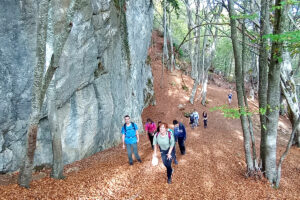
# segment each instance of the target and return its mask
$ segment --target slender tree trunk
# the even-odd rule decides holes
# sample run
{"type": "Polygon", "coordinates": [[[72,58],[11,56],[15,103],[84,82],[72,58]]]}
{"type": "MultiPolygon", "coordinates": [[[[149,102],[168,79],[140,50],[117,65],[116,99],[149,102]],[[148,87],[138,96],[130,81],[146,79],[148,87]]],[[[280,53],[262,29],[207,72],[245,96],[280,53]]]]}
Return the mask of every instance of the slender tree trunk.
{"type": "Polygon", "coordinates": [[[169,22],[168,31],[170,46],[171,57],[170,62],[170,70],[172,73],[173,69],[175,70],[174,54],[173,43],[172,35],[171,22],[171,13],[169,13],[169,22]]]}
{"type": "Polygon", "coordinates": [[[30,118],[28,131],[27,136],[26,153],[22,164],[20,169],[20,173],[18,179],[18,185],[28,188],[30,184],[32,176],[32,172],[34,157],[36,146],[36,141],[41,108],[44,100],[45,94],[56,70],[58,66],[59,60],[65,43],[67,39],[72,27],[72,23],[71,21],[75,11],[78,7],[78,0],[72,0],[66,15],[67,16],[67,20],[61,34],[57,35],[58,36],[54,35],[54,53],[51,59],[50,65],[47,70],[43,78],[45,61],[46,51],[47,32],[48,20],[49,4],[49,0],[44,0],[39,3],[38,19],[37,40],[37,55],[38,61],[34,71],[33,95],[32,104],[32,112],[30,118]]]}
{"type": "Polygon", "coordinates": [[[260,23],[261,27],[260,32],[260,38],[259,61],[259,88],[258,92],[259,104],[260,113],[261,135],[260,152],[261,170],[265,172],[265,146],[264,146],[266,138],[266,119],[265,115],[263,111],[265,111],[267,107],[267,98],[268,76],[268,65],[269,51],[267,47],[268,47],[269,40],[263,37],[265,35],[270,34],[270,18],[269,9],[272,2],[271,0],[264,0],[266,1],[262,1],[261,8],[261,14],[260,23]]]}
{"type": "Polygon", "coordinates": [[[50,128],[52,136],[52,140],[53,160],[53,164],[52,168],[51,177],[58,179],[60,179],[64,178],[63,173],[63,167],[62,152],[61,131],[59,128],[59,123],[57,117],[56,93],[56,82],[55,77],[51,82],[49,86],[48,93],[48,118],[50,126],[50,128]]]}
{"type": "MultiPolygon", "coordinates": [[[[190,98],[190,103],[193,104],[194,102],[195,97],[198,85],[199,85],[199,56],[200,52],[199,48],[199,44],[200,38],[199,40],[200,32],[201,28],[200,27],[195,30],[195,38],[196,36],[195,42],[194,59],[193,57],[194,67],[194,71],[192,75],[192,77],[194,80],[193,86],[190,98]]],[[[200,25],[199,13],[200,5],[200,0],[197,0],[196,9],[196,25],[200,25]]]]}
{"type": "Polygon", "coordinates": [[[281,177],[281,168],[282,164],[290,149],[292,145],[293,139],[295,136],[296,130],[297,128],[295,127],[299,127],[300,123],[300,117],[299,115],[292,130],[292,132],[288,143],[285,151],[281,157],[279,161],[276,177],[275,186],[277,189],[279,186],[279,185],[281,177]]]}
{"type": "Polygon", "coordinates": [[[39,4],[38,17],[37,40],[37,49],[36,53],[37,59],[37,64],[34,70],[33,95],[31,110],[32,110],[29,121],[29,125],[27,133],[26,153],[21,167],[19,176],[18,181],[19,185],[28,188],[30,184],[32,177],[32,173],[34,158],[34,154],[36,147],[36,143],[38,127],[40,116],[41,105],[43,101],[41,98],[41,92],[42,88],[41,87],[43,80],[44,67],[45,63],[46,50],[47,28],[48,20],[49,0],[42,0],[39,4]]]}
{"type": "MultiPolygon", "coordinates": [[[[267,130],[264,141],[265,167],[265,175],[268,180],[272,183],[276,183],[277,170],[276,161],[277,139],[277,133],[279,113],[280,99],[280,72],[281,64],[279,60],[282,56],[283,46],[283,42],[279,41],[273,41],[272,44],[271,59],[269,67],[268,82],[267,103],[268,107],[266,115],[266,126],[267,130]]],[[[285,15],[286,5],[282,5],[283,0],[276,0],[275,6],[280,8],[275,10],[275,19],[273,31],[273,34],[282,34],[284,30],[285,26],[285,15]]]]}
{"type": "MultiPolygon", "coordinates": [[[[246,47],[245,28],[246,30],[245,23],[245,19],[243,19],[242,30],[242,81],[243,79],[242,84],[243,94],[245,106],[247,111],[249,110],[248,102],[244,84],[245,71],[246,59],[246,47]]],[[[255,139],[253,131],[253,125],[252,120],[250,115],[247,115],[248,122],[249,126],[249,130],[251,138],[252,145],[252,149],[253,167],[255,171],[256,169],[257,171],[258,167],[256,156],[256,152],[255,139]]],[[[246,15],[247,1],[244,1],[244,15],[246,15]]],[[[251,174],[250,175],[251,177],[251,174]]]]}
{"type": "Polygon", "coordinates": [[[164,34],[163,50],[162,61],[162,67],[161,84],[161,88],[165,87],[164,86],[164,72],[165,60],[168,60],[167,55],[167,34],[166,36],[167,31],[166,14],[166,0],[163,0],[163,18],[164,34]]]}
{"type": "Polygon", "coordinates": [[[234,9],[233,2],[232,0],[228,0],[229,12],[230,20],[231,32],[231,36],[234,54],[235,64],[235,65],[236,87],[238,100],[238,104],[240,109],[241,115],[240,117],[243,131],[244,141],[244,147],[247,166],[247,170],[248,174],[251,174],[254,170],[253,166],[253,162],[251,154],[250,137],[250,135],[248,127],[248,120],[246,116],[246,115],[242,113],[245,111],[243,93],[243,82],[242,65],[240,52],[239,50],[237,38],[238,38],[236,20],[231,17],[236,15],[234,9]]]}

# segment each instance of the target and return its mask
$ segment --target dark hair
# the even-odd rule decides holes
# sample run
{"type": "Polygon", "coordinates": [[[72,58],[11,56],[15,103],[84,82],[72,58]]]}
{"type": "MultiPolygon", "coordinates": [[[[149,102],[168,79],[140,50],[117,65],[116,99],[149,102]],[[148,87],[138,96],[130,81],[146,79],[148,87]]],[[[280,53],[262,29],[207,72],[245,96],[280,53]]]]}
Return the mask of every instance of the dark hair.
{"type": "Polygon", "coordinates": [[[148,117],[147,122],[149,122],[153,123],[153,121],[149,118],[148,117]]]}
{"type": "Polygon", "coordinates": [[[203,116],[206,115],[208,114],[204,111],[203,112],[203,116]]]}
{"type": "Polygon", "coordinates": [[[158,124],[163,123],[160,121],[158,121],[158,124]]]}
{"type": "Polygon", "coordinates": [[[129,118],[131,117],[129,115],[125,115],[124,118],[128,117],[129,118]]]}
{"type": "Polygon", "coordinates": [[[179,124],[178,123],[178,121],[177,120],[173,120],[173,125],[179,124]]]}

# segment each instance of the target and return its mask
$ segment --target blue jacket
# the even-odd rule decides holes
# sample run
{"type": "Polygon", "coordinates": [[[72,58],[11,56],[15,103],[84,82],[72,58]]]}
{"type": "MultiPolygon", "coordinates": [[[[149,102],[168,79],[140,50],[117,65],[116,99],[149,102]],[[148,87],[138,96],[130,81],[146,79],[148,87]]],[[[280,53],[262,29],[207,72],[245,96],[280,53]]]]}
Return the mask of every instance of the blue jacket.
{"type": "Polygon", "coordinates": [[[186,132],[185,127],[180,121],[179,126],[179,127],[174,128],[174,134],[176,143],[178,139],[179,138],[184,138],[182,139],[186,140],[186,132]]]}

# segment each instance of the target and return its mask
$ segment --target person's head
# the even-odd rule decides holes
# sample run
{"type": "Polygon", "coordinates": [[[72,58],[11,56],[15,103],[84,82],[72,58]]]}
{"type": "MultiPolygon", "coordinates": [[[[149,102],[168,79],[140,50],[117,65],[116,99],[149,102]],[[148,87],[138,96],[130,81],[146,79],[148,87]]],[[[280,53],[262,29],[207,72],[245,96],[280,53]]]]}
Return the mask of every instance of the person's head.
{"type": "Polygon", "coordinates": [[[130,116],[129,115],[125,115],[124,118],[126,124],[129,124],[130,122],[130,116]]]}
{"type": "Polygon", "coordinates": [[[168,124],[166,123],[160,123],[159,128],[159,129],[161,133],[165,133],[168,128],[168,124]]]}
{"type": "Polygon", "coordinates": [[[196,112],[196,109],[193,109],[194,112],[196,112]]]}
{"type": "Polygon", "coordinates": [[[207,114],[204,110],[203,112],[203,115],[207,114]]]}
{"type": "Polygon", "coordinates": [[[158,123],[158,128],[159,126],[159,125],[163,122],[159,121],[158,121],[157,125],[158,123]]]}
{"type": "Polygon", "coordinates": [[[148,123],[152,123],[153,122],[149,117],[147,120],[148,123]]]}
{"type": "Polygon", "coordinates": [[[175,127],[179,126],[179,122],[177,120],[173,120],[173,124],[175,127]]]}

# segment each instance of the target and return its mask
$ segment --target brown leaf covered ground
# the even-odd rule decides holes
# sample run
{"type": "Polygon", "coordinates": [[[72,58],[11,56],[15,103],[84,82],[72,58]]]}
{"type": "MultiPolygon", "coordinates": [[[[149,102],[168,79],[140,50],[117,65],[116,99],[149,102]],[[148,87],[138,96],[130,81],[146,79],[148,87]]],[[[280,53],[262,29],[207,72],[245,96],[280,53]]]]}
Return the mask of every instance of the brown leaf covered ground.
{"type": "MultiPolygon", "coordinates": [[[[126,151],[122,149],[121,145],[98,153],[85,159],[66,166],[63,173],[67,176],[64,180],[56,180],[49,177],[49,169],[36,172],[30,189],[21,188],[16,183],[17,174],[5,175],[0,175],[0,199],[300,199],[300,149],[293,147],[283,165],[282,179],[280,188],[276,190],[271,187],[265,179],[245,178],[245,165],[243,147],[243,139],[239,119],[226,119],[220,112],[209,112],[209,108],[226,103],[228,90],[224,83],[222,88],[213,84],[209,85],[207,107],[202,106],[199,101],[192,105],[188,103],[189,93],[182,89],[182,80],[180,70],[172,73],[166,72],[164,78],[164,89],[160,89],[161,65],[161,55],[162,39],[154,32],[155,45],[149,50],[153,72],[155,79],[154,83],[157,105],[146,108],[142,116],[144,122],[149,117],[156,121],[161,120],[171,124],[175,118],[183,122],[187,127],[186,155],[182,156],[178,154],[178,145],[177,150],[179,165],[174,167],[173,183],[169,186],[166,182],[166,171],[161,162],[157,167],[151,166],[152,151],[146,134],[140,136],[139,151],[143,163],[135,162],[133,166],[129,166],[126,151]],[[191,110],[195,107],[199,112],[208,111],[208,128],[204,130],[202,122],[194,131],[188,127],[188,119],[183,116],[183,112],[191,110]],[[179,104],[185,104],[185,110],[181,111],[177,108],[179,104]]],[[[283,152],[291,130],[288,119],[282,117],[279,124],[279,136],[278,155],[283,152]]],[[[257,143],[259,145],[259,118],[255,115],[254,120],[257,143]]],[[[184,82],[191,88],[192,80],[188,77],[183,75],[184,82]]],[[[251,102],[252,109],[257,108],[257,102],[251,102]]],[[[233,106],[236,106],[236,94],[234,94],[233,106]]]]}

